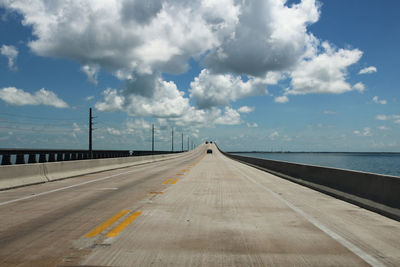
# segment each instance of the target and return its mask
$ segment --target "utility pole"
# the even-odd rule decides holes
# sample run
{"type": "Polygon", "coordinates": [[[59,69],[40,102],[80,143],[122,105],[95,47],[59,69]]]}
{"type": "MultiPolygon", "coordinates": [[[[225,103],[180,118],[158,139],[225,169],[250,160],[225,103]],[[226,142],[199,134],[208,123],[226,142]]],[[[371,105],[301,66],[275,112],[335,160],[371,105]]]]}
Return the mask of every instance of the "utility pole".
{"type": "Polygon", "coordinates": [[[92,119],[93,121],[92,112],[92,108],[90,108],[89,111],[89,158],[91,159],[93,158],[92,143],[92,130],[93,132],[92,126],[93,124],[92,119]]]}
{"type": "Polygon", "coordinates": [[[187,142],[187,149],[189,152],[189,137],[188,135],[187,142]]]}
{"type": "Polygon", "coordinates": [[[174,149],[174,130],[172,126],[172,148],[171,150],[173,153],[174,149]]]}
{"type": "Polygon", "coordinates": [[[182,147],[181,151],[183,152],[183,132],[182,135],[182,147]]]}
{"type": "Polygon", "coordinates": [[[154,124],[152,124],[152,154],[154,154],[154,124]]]}

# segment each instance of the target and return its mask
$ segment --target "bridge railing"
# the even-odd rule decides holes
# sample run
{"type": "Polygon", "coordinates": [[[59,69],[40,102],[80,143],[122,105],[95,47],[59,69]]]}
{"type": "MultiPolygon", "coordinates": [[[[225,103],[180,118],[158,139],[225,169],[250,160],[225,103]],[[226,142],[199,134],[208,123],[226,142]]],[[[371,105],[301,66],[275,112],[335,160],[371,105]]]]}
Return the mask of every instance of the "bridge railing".
{"type": "Polygon", "coordinates": [[[91,156],[88,150],[75,150],[43,149],[0,149],[1,165],[23,164],[34,163],[40,163],[62,161],[93,159],[107,158],[126,157],[131,155],[129,150],[93,150],[91,156]]]}
{"type": "Polygon", "coordinates": [[[132,156],[142,156],[153,155],[168,154],[181,153],[185,151],[162,151],[156,150],[158,151],[144,150],[135,150],[133,151],[132,152],[132,156]]]}
{"type": "Polygon", "coordinates": [[[1,165],[27,164],[32,163],[41,163],[63,161],[92,159],[115,158],[120,157],[139,156],[156,155],[165,154],[180,153],[184,151],[159,151],[139,150],[135,150],[131,152],[128,150],[93,150],[91,157],[89,150],[47,149],[0,149],[1,165]]]}

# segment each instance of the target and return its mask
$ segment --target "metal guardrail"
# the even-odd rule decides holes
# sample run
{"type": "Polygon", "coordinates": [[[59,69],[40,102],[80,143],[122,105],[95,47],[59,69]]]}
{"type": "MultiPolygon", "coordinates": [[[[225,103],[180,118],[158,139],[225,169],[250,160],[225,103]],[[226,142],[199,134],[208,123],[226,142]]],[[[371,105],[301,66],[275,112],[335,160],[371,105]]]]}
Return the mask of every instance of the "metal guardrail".
{"type": "Polygon", "coordinates": [[[0,149],[1,165],[25,164],[36,163],[41,163],[63,161],[110,158],[137,156],[153,155],[177,153],[181,153],[183,151],[156,151],[136,150],[131,152],[128,150],[93,150],[91,156],[89,150],[80,150],[58,149],[0,149]]]}

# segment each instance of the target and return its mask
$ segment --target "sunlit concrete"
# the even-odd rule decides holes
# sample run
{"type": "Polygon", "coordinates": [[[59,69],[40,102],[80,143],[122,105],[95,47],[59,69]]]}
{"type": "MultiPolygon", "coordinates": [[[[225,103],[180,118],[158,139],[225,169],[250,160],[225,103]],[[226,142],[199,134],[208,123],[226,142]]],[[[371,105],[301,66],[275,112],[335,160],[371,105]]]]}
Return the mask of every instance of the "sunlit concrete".
{"type": "Polygon", "coordinates": [[[182,158],[105,172],[39,185],[0,192],[0,266],[74,266],[78,265],[95,266],[190,266],[194,265],[213,266],[366,266],[400,265],[400,223],[350,204],[242,164],[225,157],[212,145],[203,145],[194,152],[182,158]],[[39,196],[24,200],[17,200],[34,193],[39,196]],[[213,149],[212,155],[205,152],[208,146],[213,149]]]}

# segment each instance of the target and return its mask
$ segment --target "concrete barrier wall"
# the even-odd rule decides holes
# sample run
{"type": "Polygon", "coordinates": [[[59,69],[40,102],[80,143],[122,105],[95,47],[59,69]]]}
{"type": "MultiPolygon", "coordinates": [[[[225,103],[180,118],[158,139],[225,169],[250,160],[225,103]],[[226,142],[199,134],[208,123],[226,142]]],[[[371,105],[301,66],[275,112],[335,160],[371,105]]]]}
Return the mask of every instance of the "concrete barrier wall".
{"type": "Polygon", "coordinates": [[[0,166],[0,190],[40,183],[62,179],[92,173],[126,167],[153,162],[180,157],[192,152],[186,152],[186,153],[143,156],[104,159],[82,160],[68,161],[48,163],[25,164],[21,165],[0,166]]]}
{"type": "Polygon", "coordinates": [[[44,169],[42,164],[27,164],[25,165],[18,165],[4,166],[0,166],[0,189],[12,188],[30,184],[34,184],[41,183],[48,181],[44,174],[44,169]]]}
{"type": "Polygon", "coordinates": [[[254,166],[270,172],[282,177],[329,194],[380,213],[395,219],[400,220],[400,178],[398,177],[361,172],[332,168],[293,163],[262,159],[235,155],[222,152],[229,157],[254,166]]]}

